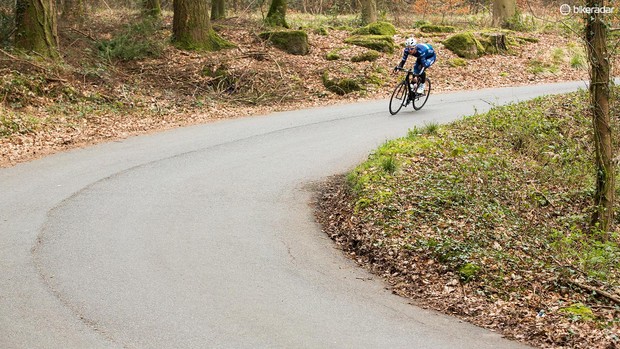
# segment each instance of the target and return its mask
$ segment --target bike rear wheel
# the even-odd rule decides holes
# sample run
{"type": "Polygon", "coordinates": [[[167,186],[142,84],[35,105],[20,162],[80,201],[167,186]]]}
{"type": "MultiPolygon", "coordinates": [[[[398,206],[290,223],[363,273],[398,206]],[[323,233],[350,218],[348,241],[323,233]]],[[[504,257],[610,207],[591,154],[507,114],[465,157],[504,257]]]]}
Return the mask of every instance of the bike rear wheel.
{"type": "Polygon", "coordinates": [[[406,103],[407,103],[408,93],[409,92],[405,82],[400,82],[395,88],[392,94],[389,105],[389,110],[392,116],[393,115],[397,114],[406,103]]]}
{"type": "Polygon", "coordinates": [[[426,103],[431,92],[431,81],[428,77],[425,82],[424,93],[422,94],[417,94],[416,92],[416,95],[413,100],[413,108],[416,110],[420,110],[426,103]]]}

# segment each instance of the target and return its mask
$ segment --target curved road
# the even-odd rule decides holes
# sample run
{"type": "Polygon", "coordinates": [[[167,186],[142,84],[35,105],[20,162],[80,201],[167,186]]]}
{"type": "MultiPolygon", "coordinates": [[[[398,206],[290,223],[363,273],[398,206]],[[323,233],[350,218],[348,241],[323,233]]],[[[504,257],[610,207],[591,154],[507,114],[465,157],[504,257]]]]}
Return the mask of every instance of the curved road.
{"type": "Polygon", "coordinates": [[[429,122],[447,122],[496,104],[584,87],[582,82],[531,87],[498,89],[431,96],[428,105],[418,113],[409,109],[391,118],[385,101],[373,101],[232,120],[174,130],[81,149],[0,170],[0,348],[517,348],[522,347],[495,334],[441,314],[417,308],[384,289],[381,280],[366,273],[336,250],[314,221],[310,202],[312,183],[333,174],[345,172],[385,140],[405,135],[409,128],[429,122]]]}

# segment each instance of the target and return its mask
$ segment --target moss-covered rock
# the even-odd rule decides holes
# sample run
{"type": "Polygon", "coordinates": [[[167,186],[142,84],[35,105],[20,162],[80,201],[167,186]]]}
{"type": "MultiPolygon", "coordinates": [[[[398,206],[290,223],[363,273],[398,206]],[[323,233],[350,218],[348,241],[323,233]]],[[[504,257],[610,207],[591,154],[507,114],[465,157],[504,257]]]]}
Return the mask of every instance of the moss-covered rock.
{"type": "Polygon", "coordinates": [[[377,51],[381,52],[394,53],[394,41],[392,36],[382,35],[355,35],[345,39],[345,43],[368,48],[377,51]]]}
{"type": "Polygon", "coordinates": [[[336,79],[329,79],[328,72],[324,71],[322,75],[322,80],[325,87],[330,91],[339,95],[344,95],[352,92],[364,90],[363,82],[355,79],[350,78],[336,79]]]}
{"type": "Polygon", "coordinates": [[[367,61],[371,62],[376,60],[380,57],[380,53],[374,50],[370,50],[361,54],[353,56],[351,59],[352,62],[358,62],[367,61]]]}
{"type": "Polygon", "coordinates": [[[423,25],[419,27],[419,31],[426,33],[454,33],[456,30],[456,28],[452,26],[448,26],[432,25],[428,24],[430,25],[423,25]]]}
{"type": "Polygon", "coordinates": [[[431,22],[424,20],[418,20],[413,24],[413,28],[421,28],[422,26],[431,25],[431,22]]]}
{"type": "Polygon", "coordinates": [[[391,23],[378,21],[379,22],[374,22],[364,27],[357,29],[351,34],[358,35],[381,35],[392,36],[396,33],[396,29],[391,23]]]}
{"type": "Polygon", "coordinates": [[[337,51],[331,51],[326,54],[326,60],[331,61],[338,60],[342,57],[340,55],[337,51]]]}
{"type": "Polygon", "coordinates": [[[305,55],[309,53],[308,35],[305,31],[299,30],[292,30],[290,31],[280,31],[264,32],[258,35],[261,39],[270,41],[276,47],[294,55],[305,55]]]}
{"type": "Polygon", "coordinates": [[[459,56],[459,57],[471,59],[472,58],[477,58],[481,56],[485,53],[485,49],[477,38],[470,32],[456,34],[450,37],[443,42],[444,46],[451,51],[459,56]]]}

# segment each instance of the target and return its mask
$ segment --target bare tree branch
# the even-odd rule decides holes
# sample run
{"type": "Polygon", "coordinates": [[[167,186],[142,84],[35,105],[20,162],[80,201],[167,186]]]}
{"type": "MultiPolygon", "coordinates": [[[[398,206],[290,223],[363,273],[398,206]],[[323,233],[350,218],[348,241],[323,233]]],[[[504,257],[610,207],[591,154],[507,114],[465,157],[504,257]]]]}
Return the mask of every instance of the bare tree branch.
{"type": "Polygon", "coordinates": [[[572,280],[566,280],[566,282],[573,285],[585,290],[597,293],[598,294],[618,304],[620,304],[620,297],[619,297],[608,292],[589,285],[583,283],[578,281],[572,280]]]}

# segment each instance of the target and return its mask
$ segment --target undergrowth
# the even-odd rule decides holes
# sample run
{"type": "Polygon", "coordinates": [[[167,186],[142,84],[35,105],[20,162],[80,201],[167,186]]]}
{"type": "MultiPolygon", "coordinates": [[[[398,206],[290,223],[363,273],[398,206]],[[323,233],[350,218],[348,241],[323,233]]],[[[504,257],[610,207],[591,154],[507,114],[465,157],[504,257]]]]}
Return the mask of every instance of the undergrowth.
{"type": "Polygon", "coordinates": [[[517,302],[535,318],[538,313],[560,321],[594,323],[596,327],[614,332],[618,322],[610,321],[617,306],[602,294],[620,292],[620,247],[617,231],[609,241],[589,226],[595,175],[590,114],[587,108],[587,93],[583,91],[560,97],[545,97],[524,103],[495,108],[483,115],[476,115],[443,127],[429,125],[411,130],[407,137],[387,142],[347,176],[347,181],[354,197],[354,221],[369,229],[356,253],[364,255],[390,277],[401,274],[405,280],[417,280],[416,272],[407,267],[422,257],[440,263],[440,277],[458,276],[460,282],[484,302],[517,302]],[[582,304],[588,316],[577,316],[569,304],[582,304]]]}
{"type": "Polygon", "coordinates": [[[162,53],[165,44],[163,39],[156,35],[162,24],[157,20],[146,19],[137,23],[129,25],[112,39],[100,41],[97,45],[100,55],[104,58],[111,61],[116,59],[124,61],[141,59],[147,57],[158,57],[162,53]]]}

